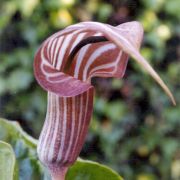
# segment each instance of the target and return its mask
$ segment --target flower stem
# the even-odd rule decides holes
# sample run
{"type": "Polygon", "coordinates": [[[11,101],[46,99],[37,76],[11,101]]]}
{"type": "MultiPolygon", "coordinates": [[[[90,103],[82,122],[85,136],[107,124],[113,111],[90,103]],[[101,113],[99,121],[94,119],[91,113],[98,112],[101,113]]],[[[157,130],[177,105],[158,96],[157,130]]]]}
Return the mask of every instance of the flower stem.
{"type": "Polygon", "coordinates": [[[67,174],[68,167],[64,167],[60,168],[56,168],[50,169],[50,173],[51,173],[52,180],[65,180],[66,172],[67,174]]]}

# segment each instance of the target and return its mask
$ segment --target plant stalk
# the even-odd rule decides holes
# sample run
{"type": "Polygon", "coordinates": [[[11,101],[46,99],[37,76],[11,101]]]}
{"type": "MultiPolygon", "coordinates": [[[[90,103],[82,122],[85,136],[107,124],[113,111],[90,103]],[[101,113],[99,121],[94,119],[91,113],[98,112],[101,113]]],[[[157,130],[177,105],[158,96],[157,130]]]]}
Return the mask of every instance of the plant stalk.
{"type": "Polygon", "coordinates": [[[68,167],[62,167],[61,169],[57,168],[50,169],[51,176],[52,180],[65,180],[66,172],[67,174],[68,167]]]}

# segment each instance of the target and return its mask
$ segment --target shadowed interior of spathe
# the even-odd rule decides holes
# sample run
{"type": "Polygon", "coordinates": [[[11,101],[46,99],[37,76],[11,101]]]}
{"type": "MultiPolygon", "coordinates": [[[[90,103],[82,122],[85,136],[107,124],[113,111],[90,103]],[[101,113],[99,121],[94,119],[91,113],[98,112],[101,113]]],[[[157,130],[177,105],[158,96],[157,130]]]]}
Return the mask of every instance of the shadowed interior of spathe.
{"type": "Polygon", "coordinates": [[[143,29],[140,23],[136,22],[128,22],[115,27],[106,24],[95,22],[84,22],[70,26],[63,30],[56,33],[48,38],[40,47],[35,57],[34,66],[35,77],[41,86],[48,91],[48,102],[46,118],[40,137],[38,145],[38,155],[40,159],[49,169],[53,178],[56,179],[61,174],[65,174],[64,169],[66,169],[76,161],[85,140],[93,109],[93,97],[94,89],[91,83],[91,78],[96,76],[101,77],[113,77],[122,78],[126,70],[129,56],[133,57],[135,61],[139,63],[160,85],[175,104],[173,96],[168,88],[158,75],[149,64],[141,55],[139,51],[143,36],[143,29]]]}
{"type": "Polygon", "coordinates": [[[102,36],[90,36],[92,37],[88,37],[80,41],[74,48],[70,53],[69,57],[68,58],[67,63],[66,63],[63,71],[68,73],[69,68],[70,69],[72,61],[73,61],[73,59],[80,49],[84,46],[88,44],[91,44],[100,42],[104,42],[109,41],[106,37],[102,36]]]}

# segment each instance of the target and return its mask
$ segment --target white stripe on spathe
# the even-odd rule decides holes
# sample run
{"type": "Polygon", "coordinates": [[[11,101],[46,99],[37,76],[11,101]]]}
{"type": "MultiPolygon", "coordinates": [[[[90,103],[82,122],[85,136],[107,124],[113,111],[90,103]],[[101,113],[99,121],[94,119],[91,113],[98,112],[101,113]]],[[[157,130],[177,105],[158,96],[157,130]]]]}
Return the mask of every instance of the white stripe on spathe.
{"type": "Polygon", "coordinates": [[[60,116],[60,112],[59,107],[60,109],[59,102],[59,97],[57,95],[53,95],[55,96],[55,99],[56,111],[57,109],[56,113],[56,117],[54,121],[54,129],[51,129],[52,132],[53,130],[53,135],[51,139],[50,151],[49,152],[48,157],[48,161],[52,161],[55,149],[55,145],[57,138],[59,125],[60,121],[59,116],[60,116]]]}
{"type": "Polygon", "coordinates": [[[101,69],[106,69],[110,68],[114,66],[114,68],[112,72],[108,72],[108,73],[112,73],[112,74],[116,71],[117,67],[117,65],[119,61],[121,58],[122,54],[122,50],[121,50],[116,59],[114,62],[109,63],[98,66],[97,66],[90,71],[89,76],[92,77],[94,72],[95,74],[96,72],[94,71],[103,70],[101,69]]]}
{"type": "Polygon", "coordinates": [[[52,119],[52,109],[53,111],[52,106],[52,93],[50,93],[48,94],[50,102],[49,103],[49,108],[47,114],[48,112],[48,115],[46,121],[48,121],[48,125],[47,129],[45,129],[46,134],[43,140],[42,140],[43,142],[41,150],[42,148],[42,153],[41,151],[43,159],[46,159],[46,150],[49,148],[46,148],[48,144],[48,140],[49,134],[51,128],[52,122],[51,117],[52,119]]]}
{"type": "MultiPolygon", "coordinates": [[[[78,123],[77,128],[77,132],[74,145],[72,148],[74,148],[72,150],[72,154],[74,154],[74,152],[77,148],[77,145],[80,133],[82,121],[82,115],[83,101],[83,95],[82,93],[79,97],[79,104],[80,110],[78,115],[77,113],[78,123]]],[[[72,161],[74,157],[72,156],[70,160],[71,161],[72,161]]]]}
{"type": "Polygon", "coordinates": [[[56,98],[55,100],[55,94],[52,93],[51,100],[52,98],[51,105],[51,115],[49,120],[51,121],[51,126],[50,124],[49,132],[47,133],[49,137],[48,136],[47,142],[45,146],[46,147],[46,151],[45,153],[47,161],[49,160],[48,157],[49,153],[51,150],[52,149],[51,144],[51,136],[53,135],[54,125],[56,118],[56,112],[57,114],[56,110],[58,109],[54,108],[56,98]]]}
{"type": "Polygon", "coordinates": [[[83,138],[81,137],[84,136],[84,130],[86,123],[86,118],[88,110],[89,100],[90,96],[89,98],[89,91],[88,91],[83,95],[86,95],[85,99],[86,101],[85,110],[84,115],[85,115],[83,120],[82,123],[81,130],[82,130],[80,134],[79,138],[83,138]]]}
{"type": "MultiPolygon", "coordinates": [[[[48,127],[46,126],[48,126],[49,112],[48,111],[50,107],[50,103],[48,100],[47,107],[47,111],[45,119],[45,123],[43,127],[43,129],[40,136],[38,144],[37,151],[40,157],[40,159],[44,159],[42,157],[42,153],[40,152],[44,149],[42,149],[44,141],[46,134],[46,130],[48,127]]],[[[48,93],[49,95],[49,92],[48,93]]]]}
{"type": "MultiPolygon", "coordinates": [[[[77,61],[75,66],[74,77],[77,78],[78,78],[80,67],[84,57],[89,48],[90,48],[91,44],[87,44],[89,45],[86,45],[80,49],[77,57],[77,61]]],[[[96,33],[92,36],[96,36],[103,35],[101,33],[96,33]]]]}
{"type": "Polygon", "coordinates": [[[54,59],[52,65],[53,63],[53,67],[55,67],[57,57],[58,53],[58,51],[60,47],[62,44],[62,43],[64,36],[61,36],[58,40],[54,54],[54,59]]]}
{"type": "Polygon", "coordinates": [[[65,56],[66,50],[67,50],[70,45],[71,47],[70,41],[72,40],[73,36],[80,32],[80,30],[77,30],[72,33],[65,36],[64,40],[58,55],[58,61],[56,66],[56,70],[57,68],[59,70],[61,67],[62,63],[64,59],[64,54],[65,56]]]}
{"type": "Polygon", "coordinates": [[[68,160],[69,156],[71,155],[70,151],[72,147],[73,143],[74,132],[75,128],[75,120],[76,122],[75,115],[75,97],[72,97],[72,109],[71,113],[72,113],[71,125],[70,138],[68,143],[67,144],[66,148],[67,148],[63,162],[69,161],[68,160]]]}
{"type": "Polygon", "coordinates": [[[55,45],[58,39],[57,38],[55,39],[54,40],[52,43],[50,54],[50,61],[52,65],[53,63],[54,58],[53,60],[54,53],[55,45]]]}
{"type": "Polygon", "coordinates": [[[70,76],[64,77],[63,76],[65,75],[61,75],[58,77],[62,76],[62,78],[58,80],[51,80],[48,78],[47,80],[52,83],[60,83],[64,82],[65,84],[65,81],[70,81],[74,78],[70,76]]]}
{"type": "Polygon", "coordinates": [[[116,47],[115,45],[111,43],[112,44],[107,44],[100,47],[93,52],[87,61],[85,67],[84,66],[83,76],[83,80],[84,82],[87,78],[87,74],[88,70],[91,65],[96,59],[97,58],[103,53],[109,50],[116,48],[116,47]]]}
{"type": "Polygon", "coordinates": [[[52,45],[52,43],[54,39],[52,38],[46,43],[48,43],[47,48],[47,56],[50,62],[50,57],[51,59],[50,54],[50,48],[52,45]]]}
{"type": "Polygon", "coordinates": [[[71,34],[69,35],[67,35],[64,40],[58,55],[58,61],[56,66],[56,70],[57,68],[59,70],[61,67],[64,57],[66,50],[71,40],[73,35],[71,34]]]}
{"type": "Polygon", "coordinates": [[[42,47],[40,54],[41,58],[40,69],[46,78],[48,73],[48,72],[44,70],[44,65],[49,66],[47,67],[51,67],[53,66],[49,63],[51,62],[47,62],[49,61],[45,58],[44,53],[44,47],[42,47]]]}
{"type": "Polygon", "coordinates": [[[90,48],[91,44],[87,44],[89,45],[84,46],[79,52],[77,59],[76,65],[75,66],[74,77],[77,78],[78,78],[79,73],[81,64],[85,55],[89,48],[90,48]]]}
{"type": "Polygon", "coordinates": [[[70,54],[71,52],[74,48],[83,38],[87,33],[81,33],[77,35],[76,34],[76,38],[72,45],[71,49],[70,50],[70,54]]]}
{"type": "Polygon", "coordinates": [[[62,107],[64,114],[63,113],[63,118],[62,123],[63,121],[62,126],[62,128],[61,141],[59,150],[57,160],[57,162],[61,161],[64,147],[65,143],[66,128],[68,127],[66,127],[67,121],[67,99],[66,97],[62,97],[63,103],[63,107],[62,107]]]}

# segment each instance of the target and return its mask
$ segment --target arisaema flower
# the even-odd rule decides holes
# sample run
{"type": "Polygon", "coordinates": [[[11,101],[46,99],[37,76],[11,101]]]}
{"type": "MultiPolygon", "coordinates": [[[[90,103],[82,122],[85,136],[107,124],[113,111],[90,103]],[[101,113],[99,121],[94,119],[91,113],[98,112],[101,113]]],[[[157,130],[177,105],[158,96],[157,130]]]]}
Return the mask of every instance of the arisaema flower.
{"type": "Polygon", "coordinates": [[[44,41],[44,42],[39,49],[35,57],[34,66],[35,76],[38,82],[48,93],[48,99],[46,119],[40,136],[37,150],[39,158],[49,169],[53,179],[64,179],[66,173],[68,169],[76,160],[82,148],[87,132],[93,108],[93,94],[94,88],[91,84],[91,78],[96,76],[101,77],[113,77],[122,78],[125,72],[129,55],[156,80],[175,104],[175,101],[170,91],[158,75],[144,58],[140,55],[139,50],[143,36],[143,28],[139,22],[128,22],[115,27],[109,25],[96,22],[83,22],[78,24],[70,26],[65,29],[54,34],[44,41]]]}

